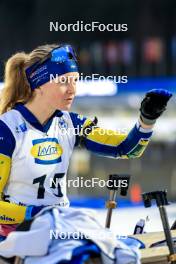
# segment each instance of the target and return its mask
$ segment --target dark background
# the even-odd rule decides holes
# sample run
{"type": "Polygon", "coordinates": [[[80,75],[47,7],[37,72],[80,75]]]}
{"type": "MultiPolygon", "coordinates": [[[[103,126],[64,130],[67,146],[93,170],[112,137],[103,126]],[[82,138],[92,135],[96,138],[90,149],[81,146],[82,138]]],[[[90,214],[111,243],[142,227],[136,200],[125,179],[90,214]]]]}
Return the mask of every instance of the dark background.
{"type": "MultiPolygon", "coordinates": [[[[0,34],[1,38],[0,53],[0,59],[1,63],[0,72],[1,80],[3,75],[3,63],[11,54],[22,50],[29,51],[41,44],[56,42],[56,43],[69,42],[73,43],[79,49],[85,47],[90,48],[93,43],[98,41],[104,48],[108,42],[113,41],[118,43],[126,39],[132,46],[132,52],[131,70],[127,71],[125,67],[118,69],[119,74],[127,73],[132,76],[151,75],[174,75],[175,71],[176,57],[176,0],[149,0],[145,1],[129,0],[112,0],[108,1],[104,0],[100,1],[96,0],[92,1],[69,1],[47,0],[0,0],[0,34]],[[111,23],[123,23],[128,24],[128,32],[72,32],[57,32],[49,30],[49,22],[70,23],[75,23],[79,20],[88,23],[95,21],[106,24],[111,23]],[[147,38],[159,38],[163,46],[161,57],[157,62],[159,70],[148,71],[144,66],[145,62],[142,49],[144,43],[147,38]]],[[[106,66],[105,69],[101,69],[106,75],[107,71],[106,66]]],[[[92,67],[87,71],[92,71],[92,67]]],[[[91,65],[91,58],[89,62],[91,65]]]]}

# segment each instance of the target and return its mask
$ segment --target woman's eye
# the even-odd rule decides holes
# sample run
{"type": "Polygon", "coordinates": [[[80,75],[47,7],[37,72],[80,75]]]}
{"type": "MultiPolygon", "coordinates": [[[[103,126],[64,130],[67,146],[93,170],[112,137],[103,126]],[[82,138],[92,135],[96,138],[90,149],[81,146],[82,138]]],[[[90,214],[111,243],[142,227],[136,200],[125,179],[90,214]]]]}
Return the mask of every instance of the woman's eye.
{"type": "Polygon", "coordinates": [[[60,82],[63,84],[67,84],[68,82],[67,78],[63,77],[61,79],[60,77],[60,82]]]}
{"type": "Polygon", "coordinates": [[[75,84],[78,80],[78,78],[74,78],[74,79],[75,84]]]}

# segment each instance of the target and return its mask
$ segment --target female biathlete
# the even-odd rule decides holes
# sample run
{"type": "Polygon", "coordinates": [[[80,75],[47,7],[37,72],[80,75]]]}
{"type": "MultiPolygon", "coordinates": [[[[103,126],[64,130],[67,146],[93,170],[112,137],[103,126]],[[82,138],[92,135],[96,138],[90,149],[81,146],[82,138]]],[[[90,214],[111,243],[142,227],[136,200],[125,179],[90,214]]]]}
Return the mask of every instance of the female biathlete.
{"type": "Polygon", "coordinates": [[[0,122],[0,191],[1,195],[0,208],[0,230],[1,240],[5,238],[11,230],[15,230],[16,226],[25,220],[29,220],[45,206],[50,205],[68,206],[69,204],[66,193],[66,176],[70,158],[75,146],[82,146],[88,150],[103,156],[125,159],[140,157],[147,145],[151,137],[153,126],[156,120],[166,108],[167,103],[172,94],[165,90],[152,90],[147,93],[141,104],[139,119],[129,134],[121,134],[114,131],[105,130],[98,127],[97,120],[91,120],[81,115],[69,111],[75,95],[76,89],[76,82],[79,78],[77,60],[74,52],[71,46],[67,45],[44,45],[37,48],[28,54],[22,52],[14,55],[6,62],[5,73],[4,88],[1,95],[0,104],[1,109],[0,122]],[[57,184],[50,184],[52,178],[57,184]]]}

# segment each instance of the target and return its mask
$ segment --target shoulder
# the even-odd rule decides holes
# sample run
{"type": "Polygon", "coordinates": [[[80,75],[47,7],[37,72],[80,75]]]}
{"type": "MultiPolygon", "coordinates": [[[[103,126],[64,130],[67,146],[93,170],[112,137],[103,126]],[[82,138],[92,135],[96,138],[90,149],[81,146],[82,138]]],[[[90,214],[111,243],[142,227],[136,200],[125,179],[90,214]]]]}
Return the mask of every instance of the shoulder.
{"type": "Polygon", "coordinates": [[[11,125],[13,126],[19,123],[20,121],[21,123],[22,117],[19,111],[18,111],[14,109],[11,110],[1,115],[0,116],[0,120],[1,120],[9,126],[11,125]]]}
{"type": "Polygon", "coordinates": [[[73,134],[76,139],[75,144],[76,147],[79,143],[79,137],[80,139],[79,135],[82,128],[87,118],[82,115],[81,115],[77,113],[65,111],[62,111],[63,115],[60,121],[61,123],[62,121],[62,128],[64,125],[65,120],[67,123],[68,121],[69,126],[75,130],[75,133],[71,133],[72,136],[73,134]]]}
{"type": "Polygon", "coordinates": [[[16,144],[15,138],[10,128],[2,118],[1,117],[3,116],[0,116],[0,153],[11,157],[15,148],[16,144]]]}
{"type": "Polygon", "coordinates": [[[12,122],[13,118],[12,110],[9,111],[1,115],[0,116],[0,134],[5,134],[5,133],[9,134],[10,132],[12,133],[11,129],[10,128],[9,124],[12,122]]]}
{"type": "Polygon", "coordinates": [[[88,118],[84,116],[74,112],[62,111],[61,113],[63,114],[59,116],[59,115],[56,116],[60,117],[61,120],[67,120],[69,123],[69,119],[70,120],[74,128],[82,127],[85,122],[87,119],[88,118]]]}
{"type": "Polygon", "coordinates": [[[88,118],[84,116],[77,113],[71,112],[69,114],[72,121],[73,125],[75,128],[78,127],[83,126],[83,125],[87,119],[88,118]]]}

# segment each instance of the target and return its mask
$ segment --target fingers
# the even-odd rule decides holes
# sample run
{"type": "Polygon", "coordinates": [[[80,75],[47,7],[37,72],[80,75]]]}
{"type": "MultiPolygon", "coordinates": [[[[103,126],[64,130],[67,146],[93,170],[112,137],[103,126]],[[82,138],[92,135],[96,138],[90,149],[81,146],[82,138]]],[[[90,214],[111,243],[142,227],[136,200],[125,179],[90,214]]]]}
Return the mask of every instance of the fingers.
{"type": "Polygon", "coordinates": [[[148,125],[149,123],[150,125],[153,124],[156,120],[156,119],[162,115],[162,114],[166,109],[167,104],[169,100],[172,96],[172,93],[167,90],[163,89],[152,89],[154,90],[150,90],[145,96],[145,97],[141,103],[141,105],[140,109],[142,121],[146,120],[145,121],[144,123],[148,125]]]}
{"type": "Polygon", "coordinates": [[[147,96],[154,95],[158,95],[162,97],[165,97],[169,99],[172,97],[172,93],[169,91],[165,89],[154,89],[150,90],[147,94],[147,96]]]}

